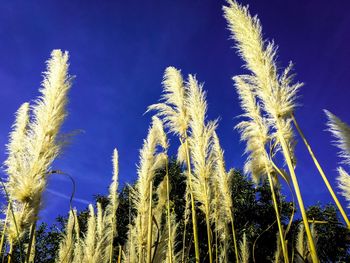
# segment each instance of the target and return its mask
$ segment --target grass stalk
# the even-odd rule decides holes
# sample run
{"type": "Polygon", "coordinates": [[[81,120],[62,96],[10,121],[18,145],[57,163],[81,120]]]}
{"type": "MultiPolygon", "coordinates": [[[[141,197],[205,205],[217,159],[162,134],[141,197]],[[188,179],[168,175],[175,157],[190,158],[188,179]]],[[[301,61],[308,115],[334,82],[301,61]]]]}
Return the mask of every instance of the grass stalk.
{"type": "Polygon", "coordinates": [[[192,177],[191,168],[191,164],[190,159],[188,141],[187,136],[186,134],[185,142],[185,146],[186,156],[188,171],[188,180],[190,192],[191,201],[191,205],[193,229],[194,238],[195,252],[195,262],[198,263],[200,262],[199,243],[198,238],[197,219],[196,215],[194,198],[193,194],[192,185],[192,180],[191,175],[192,177]]]}
{"type": "MultiPolygon", "coordinates": [[[[32,246],[35,246],[35,244],[33,244],[35,241],[35,237],[34,239],[36,226],[36,221],[32,224],[30,232],[28,247],[27,250],[26,258],[25,262],[28,263],[30,262],[31,254],[32,250],[32,246]]],[[[33,257],[34,259],[34,256],[33,257]]]]}
{"type": "Polygon", "coordinates": [[[153,183],[151,180],[149,185],[150,189],[149,200],[149,209],[148,226],[148,230],[147,235],[148,233],[147,242],[147,263],[151,263],[152,253],[152,205],[153,187],[153,183]]]}
{"type": "Polygon", "coordinates": [[[277,202],[275,191],[271,174],[268,170],[266,167],[266,169],[267,173],[270,187],[273,203],[274,208],[275,210],[276,216],[279,232],[280,240],[282,248],[282,251],[285,263],[289,263],[289,261],[287,247],[285,240],[282,226],[281,221],[280,215],[277,202]]]}
{"type": "Polygon", "coordinates": [[[7,222],[10,211],[10,203],[9,203],[7,208],[5,220],[4,219],[4,224],[3,228],[2,233],[0,244],[0,255],[3,254],[3,245],[4,243],[6,230],[7,226],[7,222]]]}
{"type": "Polygon", "coordinates": [[[209,262],[211,263],[213,262],[212,258],[213,258],[212,254],[212,250],[211,233],[210,222],[209,218],[209,214],[206,213],[205,218],[206,218],[207,234],[208,249],[209,257],[209,262]]]}
{"type": "Polygon", "coordinates": [[[112,263],[113,259],[113,237],[110,245],[109,254],[109,263],[112,263]]]}
{"type": "Polygon", "coordinates": [[[185,252],[186,234],[186,228],[187,224],[184,225],[183,238],[183,244],[182,253],[181,262],[184,263],[185,252]]]}
{"type": "Polygon", "coordinates": [[[122,248],[120,244],[119,246],[118,260],[118,261],[116,262],[121,263],[122,253],[122,248]]]}
{"type": "Polygon", "coordinates": [[[231,227],[233,239],[235,254],[236,263],[239,263],[240,262],[239,257],[238,251],[237,240],[236,233],[234,225],[234,220],[233,211],[231,211],[230,219],[231,223],[231,227]]]}
{"type": "Polygon", "coordinates": [[[302,217],[304,223],[305,229],[310,247],[311,256],[314,263],[319,263],[319,260],[317,254],[316,249],[308,221],[304,205],[299,186],[297,178],[295,173],[290,154],[289,149],[286,142],[284,138],[281,134],[279,128],[278,131],[278,138],[281,144],[282,149],[291,177],[296,195],[302,217]]]}
{"type": "Polygon", "coordinates": [[[12,241],[11,240],[9,245],[10,247],[8,255],[8,259],[7,263],[11,263],[12,259],[13,245],[12,241]]]}
{"type": "MultiPolygon", "coordinates": [[[[215,228],[215,262],[218,263],[218,232],[215,228]]],[[[217,225],[217,220],[218,222],[217,218],[217,214],[215,219],[216,219],[215,225],[217,225]]]]}
{"type": "Polygon", "coordinates": [[[346,224],[348,229],[350,229],[350,222],[345,212],[336,195],[325,174],[316,157],[312,150],[311,146],[310,145],[304,135],[294,115],[292,113],[291,117],[295,126],[303,141],[312,159],[322,178],[335,203],[339,210],[346,224]]]}
{"type": "Polygon", "coordinates": [[[167,197],[167,211],[168,229],[168,243],[169,259],[169,263],[172,263],[172,240],[171,236],[172,230],[171,226],[170,209],[170,191],[169,178],[169,174],[168,161],[167,159],[165,166],[166,164],[166,179],[167,197]]]}

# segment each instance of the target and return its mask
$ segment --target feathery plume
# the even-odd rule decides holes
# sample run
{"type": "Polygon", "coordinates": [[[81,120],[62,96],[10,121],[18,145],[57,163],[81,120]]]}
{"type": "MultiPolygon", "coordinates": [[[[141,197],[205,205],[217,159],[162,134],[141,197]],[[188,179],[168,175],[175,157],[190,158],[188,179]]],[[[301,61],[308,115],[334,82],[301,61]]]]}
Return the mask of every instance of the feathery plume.
{"type": "Polygon", "coordinates": [[[241,107],[244,112],[243,117],[247,118],[247,120],[242,121],[234,128],[238,129],[241,134],[241,139],[247,142],[245,153],[249,155],[245,164],[244,169],[245,173],[251,174],[253,181],[257,184],[262,180],[261,176],[269,173],[273,174],[273,169],[265,148],[270,139],[268,132],[269,130],[266,119],[261,115],[260,106],[256,99],[253,88],[245,78],[241,76],[234,77],[235,87],[239,96],[241,107]]]}
{"type": "Polygon", "coordinates": [[[53,160],[57,157],[61,150],[62,143],[58,138],[60,128],[67,114],[65,108],[67,101],[67,93],[71,86],[71,78],[68,74],[68,52],[63,53],[59,50],[55,50],[51,53],[51,57],[47,63],[47,70],[44,74],[44,79],[40,91],[42,94],[33,107],[33,120],[29,123],[28,110],[28,106],[26,103],[21,109],[21,113],[17,113],[22,117],[21,125],[15,124],[13,133],[10,137],[10,143],[8,147],[9,153],[9,157],[5,164],[9,176],[7,185],[7,189],[11,200],[22,210],[17,220],[17,225],[21,226],[25,229],[36,222],[38,213],[40,208],[42,194],[46,186],[48,173],[53,160]],[[13,164],[13,157],[20,158],[20,164],[13,164]],[[20,146],[16,140],[22,140],[20,146]],[[14,149],[16,153],[12,152],[14,149]]]}
{"type": "Polygon", "coordinates": [[[136,230],[136,242],[137,254],[138,258],[142,258],[147,245],[147,225],[149,213],[151,212],[149,206],[150,183],[153,181],[155,170],[161,167],[167,158],[165,152],[168,147],[166,135],[163,129],[163,125],[160,119],[154,116],[152,119],[152,124],[150,128],[146,139],[140,152],[140,163],[138,167],[138,180],[132,194],[132,198],[137,212],[137,215],[134,221],[134,226],[136,230]],[[158,153],[157,150],[159,146],[165,151],[158,153]]]}
{"type": "Polygon", "coordinates": [[[91,263],[94,262],[94,257],[96,242],[96,219],[94,209],[94,208],[91,203],[89,206],[89,217],[87,223],[87,230],[84,242],[83,253],[83,262],[87,262],[91,263]]]}
{"type": "Polygon", "coordinates": [[[167,202],[167,180],[166,175],[158,186],[156,192],[157,198],[158,200],[156,205],[154,209],[153,215],[157,224],[160,224],[161,223],[161,219],[163,214],[164,208],[167,202]]]}
{"type": "Polygon", "coordinates": [[[163,102],[149,106],[147,111],[153,110],[157,111],[156,116],[162,117],[165,127],[169,128],[171,132],[181,137],[185,136],[188,126],[189,118],[185,104],[186,96],[183,80],[181,73],[181,71],[173,67],[168,67],[165,71],[162,84],[163,84],[163,92],[161,100],[163,102]]]}
{"type": "Polygon", "coordinates": [[[272,135],[276,140],[278,147],[280,143],[277,135],[277,131],[283,136],[286,141],[290,151],[293,153],[295,143],[293,137],[290,117],[293,112],[296,105],[295,101],[297,97],[298,89],[304,84],[300,83],[293,83],[293,76],[291,72],[293,65],[291,62],[284,71],[279,75],[275,64],[275,60],[277,48],[273,42],[263,40],[261,24],[257,16],[252,17],[249,13],[248,8],[240,5],[236,1],[228,0],[229,6],[223,7],[225,17],[227,21],[234,40],[236,40],[236,46],[238,53],[245,62],[246,68],[251,71],[253,75],[247,77],[250,83],[254,85],[255,92],[261,101],[264,110],[268,116],[267,121],[268,125],[275,131],[272,135]]]}
{"type": "Polygon", "coordinates": [[[29,120],[29,103],[25,103],[20,106],[15,115],[15,121],[12,127],[13,129],[9,137],[9,143],[6,145],[8,157],[4,162],[5,170],[8,176],[7,182],[5,183],[7,192],[10,196],[9,205],[11,205],[12,212],[9,213],[7,223],[7,236],[11,243],[22,237],[27,226],[29,226],[28,222],[33,215],[32,213],[26,214],[22,213],[24,206],[23,204],[13,199],[11,194],[12,194],[24,169],[25,153],[25,148],[22,146],[25,144],[29,120]]]}
{"type": "Polygon", "coordinates": [[[110,252],[109,247],[109,238],[111,235],[111,227],[110,220],[107,220],[107,219],[101,205],[98,201],[97,206],[97,215],[95,221],[96,219],[96,232],[97,232],[96,236],[95,247],[94,251],[93,262],[99,263],[100,262],[106,262],[109,258],[108,252],[110,252]]]}
{"type": "Polygon", "coordinates": [[[330,112],[326,110],[325,111],[326,116],[327,114],[328,120],[327,125],[329,129],[329,130],[336,139],[335,144],[340,149],[339,156],[344,159],[343,163],[350,165],[350,126],[344,122],[336,116],[330,112]]]}
{"type": "Polygon", "coordinates": [[[205,99],[205,93],[202,88],[198,83],[194,76],[189,75],[188,88],[188,97],[186,101],[190,118],[189,126],[190,128],[190,135],[189,139],[191,160],[193,165],[193,192],[196,200],[200,202],[200,206],[199,207],[205,214],[210,215],[210,202],[211,192],[209,184],[210,182],[210,175],[213,170],[214,161],[211,157],[212,141],[212,135],[216,128],[216,122],[209,122],[207,125],[205,122],[207,107],[205,99]]]}
{"type": "Polygon", "coordinates": [[[214,159],[211,154],[212,144],[212,137],[217,125],[216,121],[205,124],[206,118],[207,104],[205,99],[206,95],[202,88],[202,85],[199,85],[195,77],[191,75],[189,75],[187,86],[187,92],[188,96],[186,102],[186,107],[187,107],[190,119],[189,123],[190,131],[189,144],[191,160],[193,167],[192,189],[193,191],[194,199],[199,202],[199,209],[201,209],[205,215],[206,219],[208,240],[209,260],[212,261],[210,227],[210,217],[211,197],[212,193],[210,183],[211,179],[210,176],[213,172],[214,164],[214,159]]]}
{"type": "MultiPolygon", "coordinates": [[[[249,14],[248,8],[240,5],[234,0],[227,0],[229,6],[223,7],[225,17],[228,23],[232,36],[236,41],[236,47],[240,56],[245,62],[246,68],[251,72],[251,76],[245,77],[254,88],[254,91],[260,101],[265,114],[270,133],[274,153],[277,151],[282,151],[291,176],[308,238],[311,247],[312,261],[319,262],[315,246],[312,237],[297,178],[294,170],[296,163],[294,152],[295,143],[293,131],[291,124],[294,110],[296,106],[297,93],[302,83],[293,83],[293,76],[291,72],[293,65],[291,62],[282,73],[279,73],[276,66],[276,56],[277,48],[272,41],[263,40],[260,22],[257,16],[253,17],[249,14]]],[[[285,253],[284,253],[286,262],[288,260],[285,253]]]]}
{"type": "Polygon", "coordinates": [[[26,157],[26,166],[24,171],[22,171],[21,177],[16,186],[11,192],[14,199],[24,201],[29,199],[39,201],[46,184],[47,173],[53,161],[61,151],[61,142],[57,140],[60,128],[67,114],[65,108],[67,101],[67,93],[71,86],[71,78],[68,74],[68,52],[63,53],[59,50],[54,50],[51,55],[51,59],[47,63],[47,70],[44,74],[44,79],[40,91],[42,95],[36,102],[33,108],[33,120],[29,125],[29,129],[27,134],[26,145],[28,153],[26,157]]]}
{"type": "Polygon", "coordinates": [[[7,151],[8,157],[4,163],[6,172],[8,175],[7,189],[13,189],[17,183],[18,178],[23,170],[23,162],[25,159],[25,149],[23,146],[25,145],[28,126],[29,120],[29,103],[23,103],[15,114],[16,118],[14,123],[12,127],[12,131],[10,134],[9,142],[7,145],[7,151]]]}
{"type": "Polygon", "coordinates": [[[69,263],[73,262],[74,241],[74,236],[73,232],[75,227],[75,224],[77,224],[77,222],[75,222],[75,216],[76,210],[70,210],[68,220],[66,225],[65,234],[60,244],[60,246],[58,256],[58,261],[56,262],[63,263],[69,263]]]}
{"type": "Polygon", "coordinates": [[[215,165],[214,169],[218,186],[218,190],[220,194],[220,205],[223,209],[223,215],[226,220],[230,220],[230,216],[232,212],[233,206],[231,194],[231,181],[230,174],[226,171],[224,159],[224,153],[220,145],[219,139],[215,131],[213,134],[213,146],[212,150],[216,158],[215,165]]]}
{"type": "Polygon", "coordinates": [[[117,233],[117,226],[116,211],[118,207],[119,203],[117,189],[118,191],[118,180],[119,170],[118,153],[117,149],[114,149],[113,154],[112,160],[113,166],[113,172],[112,183],[110,184],[109,191],[109,204],[107,205],[106,212],[106,220],[108,225],[110,229],[109,230],[110,234],[107,236],[107,240],[109,248],[109,259],[111,263],[113,256],[113,240],[117,233]]]}
{"type": "Polygon", "coordinates": [[[242,241],[240,241],[240,262],[244,263],[248,263],[249,261],[250,254],[249,253],[249,247],[246,235],[244,232],[242,239],[242,241]]]}
{"type": "Polygon", "coordinates": [[[80,230],[77,213],[75,211],[74,214],[74,218],[75,222],[74,227],[75,234],[74,247],[74,253],[73,262],[77,262],[78,263],[82,262],[83,256],[83,243],[80,237],[80,230]]]}
{"type": "MultiPolygon", "coordinates": [[[[350,176],[342,167],[338,167],[338,171],[339,175],[337,178],[338,186],[341,190],[341,194],[345,197],[348,202],[350,202],[350,176]]],[[[350,204],[347,206],[350,207],[350,204]]]]}

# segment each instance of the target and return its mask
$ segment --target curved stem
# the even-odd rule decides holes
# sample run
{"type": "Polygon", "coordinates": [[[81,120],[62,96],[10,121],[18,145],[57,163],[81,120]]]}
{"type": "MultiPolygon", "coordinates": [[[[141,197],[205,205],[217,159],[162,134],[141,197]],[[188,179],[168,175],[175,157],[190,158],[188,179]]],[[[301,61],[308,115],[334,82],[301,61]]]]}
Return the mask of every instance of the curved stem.
{"type": "Polygon", "coordinates": [[[284,138],[281,134],[279,128],[278,131],[278,138],[281,144],[281,145],[285,158],[291,177],[296,195],[302,217],[304,223],[305,229],[309,243],[310,246],[311,256],[314,263],[318,263],[319,261],[317,254],[316,249],[311,232],[303,201],[300,190],[297,178],[295,173],[290,154],[289,149],[286,142],[284,138]]]}
{"type": "Polygon", "coordinates": [[[303,141],[309,153],[325,184],[332,197],[340,212],[346,224],[348,229],[350,229],[350,222],[344,210],[332,188],[325,174],[318,161],[313,152],[311,147],[305,137],[296,119],[295,118],[294,114],[292,114],[291,117],[295,126],[303,141]]]}

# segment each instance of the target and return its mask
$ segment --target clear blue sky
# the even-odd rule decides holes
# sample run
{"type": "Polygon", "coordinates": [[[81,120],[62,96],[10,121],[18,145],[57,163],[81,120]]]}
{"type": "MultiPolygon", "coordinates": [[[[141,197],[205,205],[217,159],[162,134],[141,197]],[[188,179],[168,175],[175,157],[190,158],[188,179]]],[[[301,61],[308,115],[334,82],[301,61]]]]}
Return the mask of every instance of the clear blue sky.
{"type": "MultiPolygon", "coordinates": [[[[52,49],[60,48],[70,52],[71,74],[77,76],[70,94],[69,116],[64,126],[64,131],[81,130],[54,166],[72,175],[77,183],[76,198],[92,202],[92,194],[106,193],[111,177],[111,156],[113,148],[117,147],[120,153],[120,178],[121,184],[135,180],[139,149],[145,136],[151,116],[143,114],[148,106],[159,99],[162,88],[160,84],[164,69],[171,65],[180,68],[184,74],[196,73],[199,80],[205,83],[205,88],[208,92],[209,118],[221,117],[218,131],[226,156],[227,166],[241,168],[245,159],[242,155],[245,144],[239,142],[239,136],[233,127],[238,121],[235,117],[241,113],[231,79],[235,75],[244,72],[241,61],[233,49],[221,8],[224,1],[209,0],[143,1],[1,1],[0,10],[0,117],[0,132],[1,162],[5,159],[4,150],[14,113],[21,103],[35,99],[41,80],[41,72],[45,70],[45,62],[52,49]]],[[[278,44],[280,66],[284,67],[290,59],[294,61],[298,80],[307,84],[301,89],[299,102],[302,106],[298,108],[296,115],[331,181],[335,178],[338,159],[329,133],[325,132],[325,117],[321,109],[328,109],[349,123],[350,71],[350,30],[349,1],[341,0],[332,2],[316,0],[263,0],[241,1],[249,4],[252,14],[258,13],[263,25],[264,35],[278,44]]],[[[325,203],[332,201],[301,142],[297,145],[298,173],[302,192],[308,205],[321,201],[325,203]]],[[[42,219],[50,221],[58,215],[66,213],[69,208],[68,200],[52,192],[70,195],[70,183],[64,177],[54,176],[48,186],[51,192],[46,195],[42,219]]],[[[82,202],[75,201],[74,205],[80,208],[87,206],[82,202]]],[[[171,153],[175,152],[177,141],[172,141],[171,153]]]]}

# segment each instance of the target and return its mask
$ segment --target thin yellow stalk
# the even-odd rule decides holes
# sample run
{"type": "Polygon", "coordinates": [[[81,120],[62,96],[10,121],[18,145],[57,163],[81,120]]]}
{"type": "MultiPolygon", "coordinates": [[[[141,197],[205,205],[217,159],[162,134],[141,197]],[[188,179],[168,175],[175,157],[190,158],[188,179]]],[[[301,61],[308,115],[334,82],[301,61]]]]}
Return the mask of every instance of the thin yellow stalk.
{"type": "Polygon", "coordinates": [[[237,263],[241,262],[239,260],[238,248],[237,243],[236,233],[234,225],[234,221],[233,210],[230,215],[231,227],[233,239],[235,252],[236,263],[237,263]]]}
{"type": "Polygon", "coordinates": [[[348,229],[350,229],[350,222],[344,210],[337,197],[326,176],[317,159],[313,152],[311,147],[307,140],[306,139],[293,113],[291,116],[294,124],[304,143],[309,153],[325,184],[332,197],[338,208],[343,218],[346,223],[348,229]]]}
{"type": "Polygon", "coordinates": [[[284,138],[281,134],[279,128],[278,131],[278,138],[281,144],[282,149],[291,177],[296,195],[302,217],[304,223],[305,229],[310,246],[311,256],[314,263],[318,263],[319,261],[317,254],[316,249],[311,232],[303,201],[300,190],[297,178],[294,169],[289,151],[287,144],[284,138]]]}
{"type": "Polygon", "coordinates": [[[10,247],[8,255],[8,263],[11,263],[12,258],[13,246],[12,241],[10,241],[10,245],[9,243],[10,247]]]}
{"type": "Polygon", "coordinates": [[[167,210],[168,228],[168,242],[169,258],[169,263],[172,263],[172,243],[171,232],[172,234],[171,226],[170,209],[170,191],[169,180],[168,163],[168,159],[166,162],[166,178],[167,196],[167,210]]]}
{"type": "Polygon", "coordinates": [[[7,211],[6,210],[6,215],[3,228],[2,233],[0,245],[0,253],[1,255],[3,251],[3,247],[5,236],[7,224],[8,216],[10,212],[10,204],[8,204],[7,211]]]}
{"type": "Polygon", "coordinates": [[[268,177],[269,183],[273,201],[278,226],[280,238],[284,260],[285,263],[288,263],[289,261],[287,248],[284,236],[282,225],[281,223],[279,211],[276,198],[274,186],[271,174],[268,169],[266,169],[268,177]]]}
{"type": "Polygon", "coordinates": [[[188,182],[190,191],[191,203],[192,218],[193,228],[194,239],[195,251],[195,259],[196,263],[199,263],[200,261],[199,245],[198,238],[197,220],[196,216],[195,205],[192,187],[192,179],[191,166],[190,159],[188,141],[187,136],[186,134],[185,142],[185,146],[186,156],[188,171],[188,182]]]}
{"type": "Polygon", "coordinates": [[[36,222],[37,221],[33,222],[32,227],[31,225],[30,235],[27,251],[26,258],[25,262],[28,263],[30,262],[30,260],[32,252],[32,245],[34,248],[35,244],[34,245],[35,241],[35,237],[34,239],[36,226],[36,222]]]}
{"type": "Polygon", "coordinates": [[[121,245],[119,245],[119,249],[118,258],[118,263],[122,263],[121,262],[122,254],[121,256],[122,249],[121,245]]]}
{"type": "Polygon", "coordinates": [[[185,222],[183,234],[183,244],[182,253],[182,257],[181,262],[184,263],[185,261],[184,262],[185,253],[186,233],[186,226],[187,228],[186,219],[185,222]]]}
{"type": "Polygon", "coordinates": [[[211,238],[211,232],[210,225],[209,214],[206,213],[205,219],[206,218],[207,231],[208,247],[209,258],[209,262],[212,263],[212,255],[211,238]]]}
{"type": "Polygon", "coordinates": [[[150,263],[151,263],[152,247],[152,202],[153,188],[153,184],[151,179],[150,183],[149,188],[150,186],[149,203],[149,209],[148,226],[148,230],[147,247],[147,262],[150,263]]]}
{"type": "MultiPolygon", "coordinates": [[[[218,234],[216,229],[215,232],[215,262],[218,263],[218,234]]],[[[215,219],[215,225],[217,225],[217,215],[215,219]]]]}

